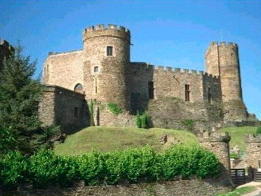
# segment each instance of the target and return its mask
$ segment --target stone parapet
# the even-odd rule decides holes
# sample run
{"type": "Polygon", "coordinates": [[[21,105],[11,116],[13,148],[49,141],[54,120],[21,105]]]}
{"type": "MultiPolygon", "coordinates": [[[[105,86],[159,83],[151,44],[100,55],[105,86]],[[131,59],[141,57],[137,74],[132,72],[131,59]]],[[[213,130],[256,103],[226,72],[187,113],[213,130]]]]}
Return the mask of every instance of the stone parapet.
{"type": "Polygon", "coordinates": [[[92,26],[85,29],[83,33],[83,39],[84,41],[91,38],[102,36],[107,36],[120,38],[128,41],[129,43],[130,41],[130,31],[126,28],[122,26],[113,25],[113,24],[106,25],[100,24],[101,25],[92,26]]]}

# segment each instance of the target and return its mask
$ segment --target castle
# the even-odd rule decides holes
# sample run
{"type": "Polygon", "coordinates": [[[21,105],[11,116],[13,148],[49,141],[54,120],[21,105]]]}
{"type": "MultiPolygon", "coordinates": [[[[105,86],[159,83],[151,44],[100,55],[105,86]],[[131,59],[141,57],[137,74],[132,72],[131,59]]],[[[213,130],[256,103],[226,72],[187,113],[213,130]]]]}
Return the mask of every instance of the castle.
{"type": "Polygon", "coordinates": [[[135,126],[135,115],[146,110],[151,117],[152,127],[179,128],[184,125],[184,120],[190,120],[194,122],[196,127],[214,126],[229,123],[249,121],[253,116],[249,115],[243,101],[241,85],[240,67],[237,43],[211,43],[205,54],[205,71],[199,71],[168,67],[156,66],[142,62],[131,62],[130,57],[131,33],[125,27],[113,25],[97,25],[85,29],[83,33],[83,50],[58,53],[49,53],[43,68],[43,82],[46,87],[40,107],[40,118],[46,124],[59,124],[66,129],[88,126],[89,124],[115,126],[135,126]],[[111,112],[107,104],[114,104],[123,111],[118,115],[111,112]],[[92,108],[87,106],[91,104],[92,108]]]}

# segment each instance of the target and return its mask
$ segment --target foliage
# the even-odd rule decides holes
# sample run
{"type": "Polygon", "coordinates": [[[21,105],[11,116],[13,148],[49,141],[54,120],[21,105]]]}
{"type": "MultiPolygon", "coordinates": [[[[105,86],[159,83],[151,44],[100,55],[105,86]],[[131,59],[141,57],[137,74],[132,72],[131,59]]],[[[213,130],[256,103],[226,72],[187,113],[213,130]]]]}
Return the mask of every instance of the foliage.
{"type": "Polygon", "coordinates": [[[139,111],[136,116],[136,126],[139,128],[150,128],[151,121],[150,117],[147,112],[142,113],[144,114],[139,114],[139,111]]]}
{"type": "Polygon", "coordinates": [[[193,131],[195,125],[195,121],[191,119],[184,119],[186,120],[182,120],[181,123],[184,127],[186,130],[193,131]]]}
{"type": "Polygon", "coordinates": [[[248,186],[244,187],[238,188],[231,192],[224,194],[220,194],[216,196],[238,196],[245,195],[247,193],[254,192],[252,191],[256,190],[256,188],[251,186],[248,186]]]}
{"type": "Polygon", "coordinates": [[[10,151],[15,150],[17,142],[12,132],[6,128],[2,128],[0,125],[0,154],[9,152],[10,151]]]}
{"type": "Polygon", "coordinates": [[[17,47],[11,56],[3,62],[3,69],[0,74],[0,123],[2,127],[10,131],[12,136],[14,137],[17,142],[17,146],[20,151],[27,152],[32,150],[30,145],[31,137],[34,133],[40,126],[40,122],[38,118],[38,105],[41,94],[42,87],[39,81],[32,79],[32,77],[35,71],[35,67],[36,63],[31,61],[29,56],[25,58],[22,54],[22,50],[21,47],[17,47]]]}
{"type": "Polygon", "coordinates": [[[78,165],[76,161],[71,157],[67,157],[57,156],[52,152],[50,150],[44,151],[43,150],[30,157],[30,165],[29,169],[30,177],[32,182],[35,187],[45,187],[49,185],[56,185],[67,186],[69,185],[78,179],[79,174],[78,173],[78,165]]]}
{"type": "Polygon", "coordinates": [[[211,153],[198,147],[190,148],[182,146],[178,146],[180,147],[175,147],[168,150],[163,156],[162,164],[163,164],[162,168],[164,168],[163,171],[163,175],[165,180],[169,180],[176,176],[180,176],[184,178],[186,178],[192,176],[196,176],[202,178],[204,178],[208,176],[217,176],[220,170],[220,165],[218,160],[213,153],[211,153]]]}
{"type": "Polygon", "coordinates": [[[199,147],[194,147],[176,146],[163,153],[157,153],[149,147],[138,149],[138,148],[112,152],[107,153],[97,152],[88,153],[79,157],[58,156],[50,151],[40,151],[29,158],[24,157],[19,153],[9,153],[0,159],[0,184],[5,188],[17,186],[24,183],[31,183],[36,187],[45,187],[52,185],[68,186],[79,180],[84,180],[86,185],[113,184],[118,184],[126,181],[131,183],[157,181],[158,180],[171,180],[177,177],[190,177],[195,176],[201,178],[212,177],[217,176],[220,171],[219,162],[217,158],[211,153],[199,147]]]}
{"type": "Polygon", "coordinates": [[[234,153],[230,153],[230,158],[237,159],[241,158],[240,157],[240,154],[233,152],[234,153]]]}
{"type": "Polygon", "coordinates": [[[117,115],[123,112],[121,108],[115,103],[108,103],[107,106],[110,112],[111,112],[116,115],[117,115]]]}
{"type": "Polygon", "coordinates": [[[25,157],[20,153],[18,152],[8,152],[7,154],[0,156],[0,187],[2,186],[8,189],[14,188],[25,181],[25,177],[28,171],[28,164],[25,157]]]}
{"type": "Polygon", "coordinates": [[[261,135],[261,127],[258,127],[256,130],[256,135],[261,135]]]}

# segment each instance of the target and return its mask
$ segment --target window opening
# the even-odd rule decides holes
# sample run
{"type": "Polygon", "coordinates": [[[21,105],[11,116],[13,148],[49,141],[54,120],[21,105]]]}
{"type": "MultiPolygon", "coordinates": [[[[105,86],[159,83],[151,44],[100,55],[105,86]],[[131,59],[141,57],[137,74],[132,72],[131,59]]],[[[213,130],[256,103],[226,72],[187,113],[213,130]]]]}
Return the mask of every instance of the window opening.
{"type": "Polygon", "coordinates": [[[113,47],[111,46],[107,46],[107,56],[113,56],[113,47]]]}
{"type": "Polygon", "coordinates": [[[94,67],[94,72],[99,72],[99,67],[97,66],[94,67]]]}
{"type": "Polygon", "coordinates": [[[154,85],[153,81],[149,81],[148,83],[148,87],[149,99],[154,99],[154,85]]]}
{"type": "Polygon", "coordinates": [[[190,85],[186,84],[185,85],[185,101],[190,101],[190,85]]]}

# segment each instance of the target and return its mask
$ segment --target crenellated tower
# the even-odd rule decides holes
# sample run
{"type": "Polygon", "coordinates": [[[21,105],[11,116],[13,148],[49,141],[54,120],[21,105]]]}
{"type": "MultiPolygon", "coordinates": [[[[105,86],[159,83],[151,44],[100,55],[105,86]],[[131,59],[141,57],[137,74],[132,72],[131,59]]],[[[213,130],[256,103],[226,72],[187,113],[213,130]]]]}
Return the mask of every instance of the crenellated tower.
{"type": "Polygon", "coordinates": [[[243,102],[241,85],[240,66],[238,48],[237,44],[229,42],[230,43],[222,42],[220,43],[212,42],[206,52],[205,57],[206,72],[213,75],[220,76],[221,87],[222,95],[222,99],[224,107],[224,121],[237,121],[246,120],[247,116],[246,108],[243,102]]]}
{"type": "Polygon", "coordinates": [[[86,96],[87,99],[94,99],[101,102],[106,103],[116,103],[120,106],[125,109],[129,109],[129,103],[127,86],[126,75],[126,71],[130,61],[130,31],[124,27],[113,25],[103,26],[105,25],[96,25],[98,26],[93,26],[86,29],[83,34],[84,50],[83,48],[84,70],[84,84],[86,96]]]}

